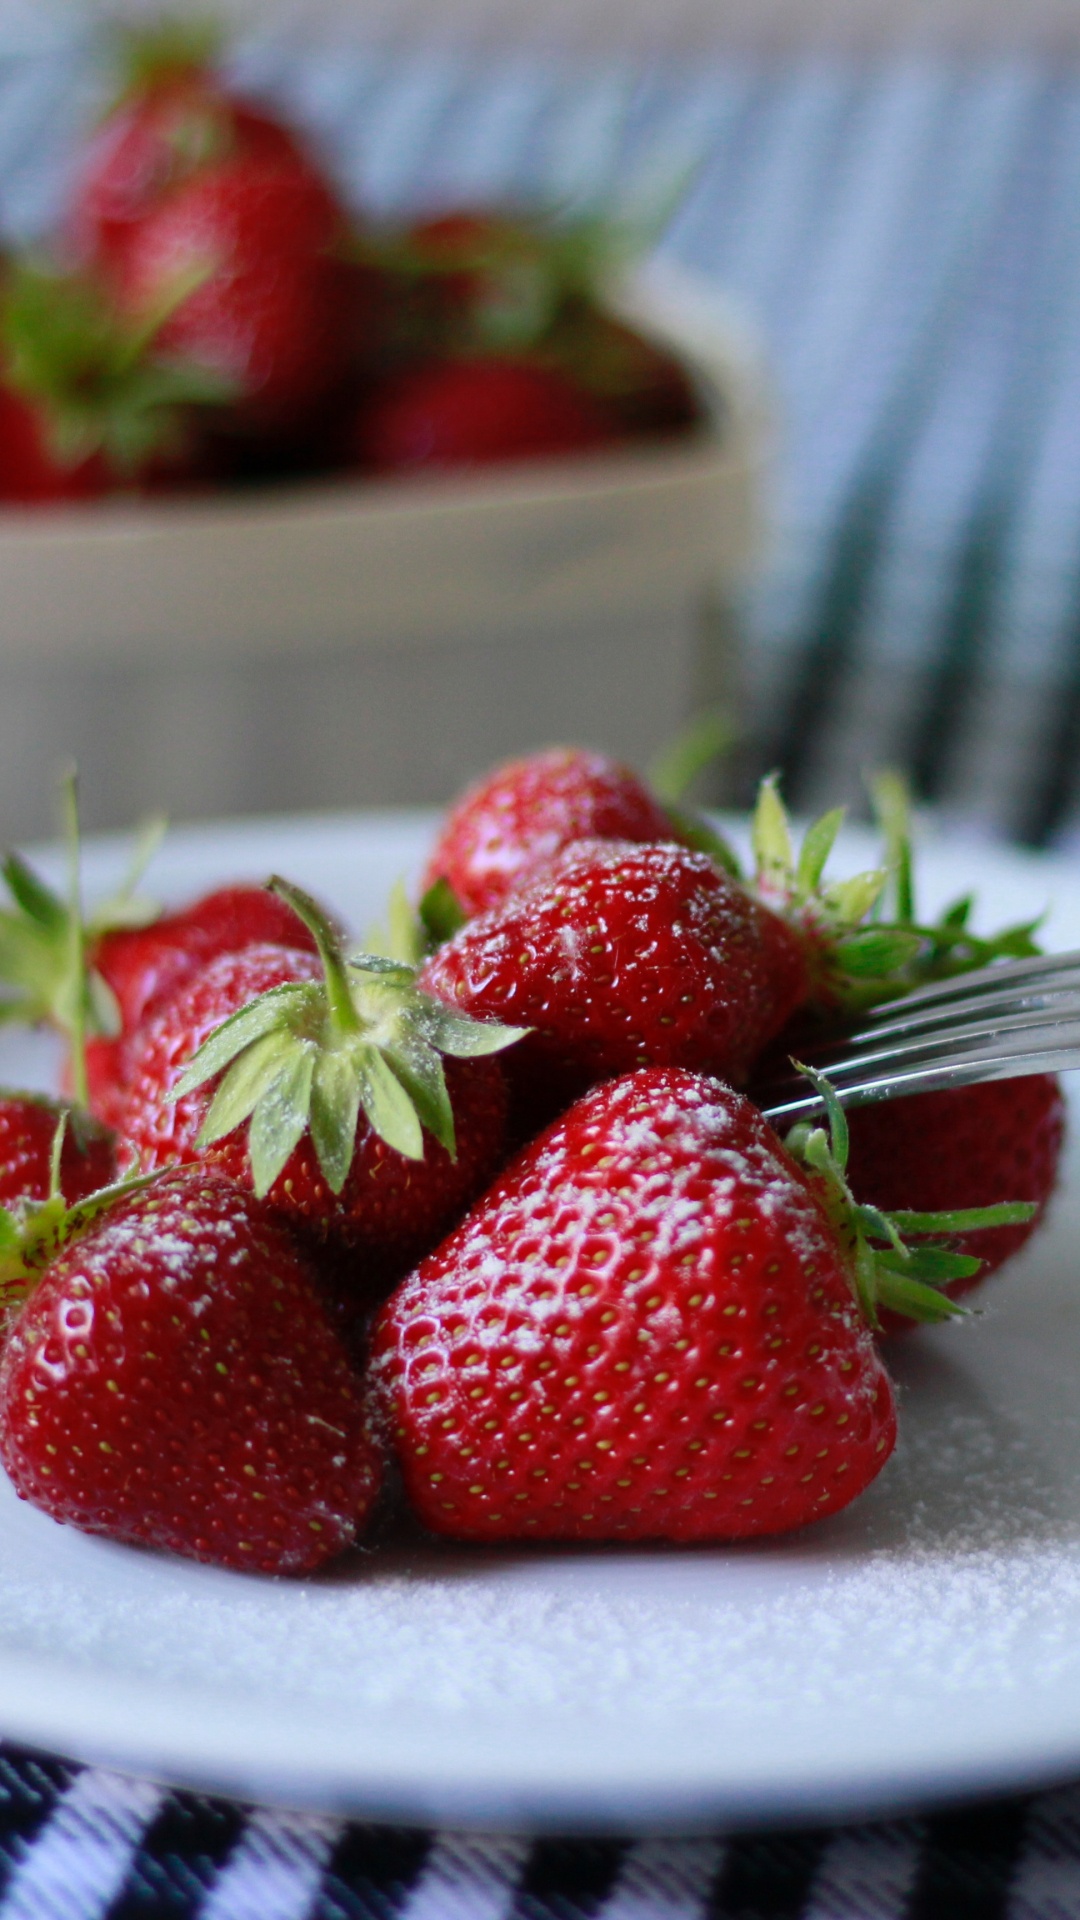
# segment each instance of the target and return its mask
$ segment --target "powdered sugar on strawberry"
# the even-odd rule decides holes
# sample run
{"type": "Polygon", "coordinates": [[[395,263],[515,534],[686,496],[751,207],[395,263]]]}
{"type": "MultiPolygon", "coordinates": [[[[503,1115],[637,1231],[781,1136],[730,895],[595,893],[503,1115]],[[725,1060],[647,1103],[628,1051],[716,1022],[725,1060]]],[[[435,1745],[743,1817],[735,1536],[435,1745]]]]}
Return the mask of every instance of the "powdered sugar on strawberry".
{"type": "Polygon", "coordinates": [[[842,1256],[813,1190],[749,1103],[719,1083],[679,1070],[651,1069],[596,1089],[520,1156],[461,1226],[399,1289],[381,1315],[375,1338],[376,1373],[413,1502],[429,1527],[463,1537],[726,1539],[782,1530],[847,1504],[887,1459],[896,1432],[890,1389],[855,1306],[842,1256]]]}

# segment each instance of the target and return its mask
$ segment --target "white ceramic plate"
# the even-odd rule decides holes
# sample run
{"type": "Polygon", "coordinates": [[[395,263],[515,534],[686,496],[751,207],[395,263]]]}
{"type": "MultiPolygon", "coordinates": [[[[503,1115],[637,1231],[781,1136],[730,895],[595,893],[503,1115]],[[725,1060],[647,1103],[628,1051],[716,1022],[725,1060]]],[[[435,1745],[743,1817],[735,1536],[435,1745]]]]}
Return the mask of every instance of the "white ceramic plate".
{"type": "MultiPolygon", "coordinates": [[[[65,1753],[261,1798],[412,1821],[610,1829],[846,1815],[1080,1772],[1080,1180],[1072,1180],[1038,1244],[994,1292],[979,1323],[911,1336],[895,1348],[903,1440],[880,1480],[849,1513],[776,1544],[715,1550],[463,1550],[400,1536],[308,1583],[240,1577],[80,1536],[22,1505],[0,1484],[0,1733],[65,1753]]],[[[175,836],[154,873],[162,893],[179,899],[215,880],[281,869],[323,894],[362,930],[398,874],[416,870],[428,828],[414,816],[237,825],[175,836]]],[[[948,845],[926,857],[929,903],[977,884],[989,924],[1056,902],[1050,943],[1080,946],[1080,879],[1063,866],[948,845]]],[[[49,1077],[47,1045],[4,1038],[2,1077],[49,1077]]],[[[91,889],[118,868],[116,847],[91,849],[91,889]]]]}

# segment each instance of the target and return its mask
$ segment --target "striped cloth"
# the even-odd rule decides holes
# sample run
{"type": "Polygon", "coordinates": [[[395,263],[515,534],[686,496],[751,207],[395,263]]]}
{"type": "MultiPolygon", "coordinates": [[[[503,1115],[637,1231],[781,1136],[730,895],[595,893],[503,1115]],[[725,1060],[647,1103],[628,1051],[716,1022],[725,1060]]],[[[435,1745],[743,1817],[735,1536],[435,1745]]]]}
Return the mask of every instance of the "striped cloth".
{"type": "MultiPolygon", "coordinates": [[[[642,69],[628,56],[572,68],[530,53],[498,56],[332,42],[316,17],[241,46],[237,75],[283,100],[315,134],[356,202],[382,213],[438,202],[527,194],[617,205],[691,167],[697,172],[663,244],[679,261],[727,286],[759,327],[776,374],[782,428],[772,562],[749,614],[744,785],[770,763],[785,766],[791,797],[804,808],[858,794],[860,768],[890,760],[911,766],[924,796],[962,824],[1040,844],[1080,838],[1080,221],[1080,66],[1037,59],[965,65],[898,56],[871,66],[809,55],[783,63],[709,56],[642,69]]],[[[69,177],[76,128],[101,96],[79,10],[18,8],[18,39],[0,40],[0,227],[24,238],[50,223],[69,177]]]]}
{"type": "Polygon", "coordinates": [[[0,1920],[262,1920],[1071,1920],[1080,1913],[1080,1789],[1071,1789],[915,1819],[836,1830],[682,1838],[540,1838],[477,1836],[353,1824],[311,1815],[243,1809],[232,1802],[158,1788],[95,1769],[81,1769],[0,1749],[0,1920]]]}

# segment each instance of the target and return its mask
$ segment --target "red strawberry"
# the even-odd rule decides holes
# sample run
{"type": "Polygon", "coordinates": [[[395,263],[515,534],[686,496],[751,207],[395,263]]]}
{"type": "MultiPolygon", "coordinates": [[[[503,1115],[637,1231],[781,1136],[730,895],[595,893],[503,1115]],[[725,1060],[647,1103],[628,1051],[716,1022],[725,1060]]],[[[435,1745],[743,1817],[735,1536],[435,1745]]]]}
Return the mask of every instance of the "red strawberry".
{"type": "Polygon", "coordinates": [[[518,1538],[722,1540],[780,1532],[844,1507],[875,1477],[895,1444],[895,1413],[889,1383],[856,1305],[848,1258],[815,1189],[747,1100],[716,1082],[681,1070],[649,1069],[596,1089],[526,1150],[446,1241],[402,1284],[379,1315],[372,1364],[414,1507],[434,1531],[473,1540],[518,1538]]]}
{"type": "Polygon", "coordinates": [[[50,445],[49,424],[44,412],[24,396],[5,385],[0,385],[0,501],[5,504],[34,505],[90,499],[107,491],[111,480],[99,451],[67,463],[50,445]]]}
{"type": "Polygon", "coordinates": [[[540,213],[470,208],[448,211],[412,224],[385,253],[392,276],[396,272],[401,309],[415,348],[432,354],[471,358],[497,353],[527,354],[544,347],[565,306],[593,276],[595,247],[583,247],[575,229],[561,229],[540,213]]]}
{"type": "Polygon", "coordinates": [[[738,1081],[807,991],[807,974],[801,944],[792,930],[703,854],[672,844],[634,844],[615,840],[574,842],[498,907],[470,922],[425,962],[418,979],[425,989],[475,1017],[510,1020],[531,1030],[507,1057],[506,1067],[526,1131],[595,1081],[646,1064],[691,1067],[738,1081]]]}
{"type": "Polygon", "coordinates": [[[477,358],[428,362],[385,383],[363,407],[357,423],[354,453],[358,465],[382,473],[488,464],[584,452],[609,447],[617,438],[611,419],[590,395],[553,367],[522,359],[477,358]]]}
{"type": "MultiPolygon", "coordinates": [[[[1052,1075],[1037,1075],[921,1094],[853,1109],[848,1116],[850,1143],[847,1177],[855,1194],[889,1210],[950,1211],[989,1206],[1003,1197],[1033,1203],[1035,1210],[1027,1222],[955,1234],[952,1242],[958,1251],[981,1259],[979,1274],[950,1283],[948,1291],[953,1298],[966,1293],[1009,1260],[1037,1228],[1056,1183],[1065,1130],[1065,1107],[1059,1082],[1052,1075]]],[[[903,1322],[888,1322],[893,1331],[903,1322]]]]}
{"type": "Polygon", "coordinates": [[[0,1456],[19,1494],[63,1523],[229,1567],[273,1573],[307,1573],[348,1546],[371,1510],[380,1469],[357,1379],[323,1307],[313,1268],[262,1204],[218,1173],[188,1167],[118,1201],[91,1221],[68,1220],[60,1249],[48,1258],[11,1333],[0,1367],[0,1456]]]}
{"type": "Polygon", "coordinates": [[[229,417],[235,429],[262,435],[287,436],[304,430],[344,383],[352,361],[352,275],[343,257],[347,228],[342,208],[319,176],[270,159],[241,154],[200,170],[149,210],[135,226],[114,266],[120,308],[135,322],[145,322],[166,306],[169,316],[154,334],[158,350],[207,370],[230,384],[237,396],[229,417]]]}
{"type": "Polygon", "coordinates": [[[541,210],[464,208],[448,211],[409,226],[387,264],[398,272],[402,304],[416,343],[444,356],[476,357],[494,353],[534,354],[596,400],[610,424],[631,435],[671,432],[695,424],[702,412],[687,372],[667,350],[604,310],[605,287],[615,258],[625,270],[625,236],[614,223],[557,219],[541,210]]]}
{"type": "Polygon", "coordinates": [[[119,313],[104,287],[92,277],[49,270],[29,261],[10,261],[0,283],[0,499],[24,504],[90,498],[115,487],[187,485],[199,476],[201,457],[197,423],[225,398],[221,382],[201,368],[179,364],[160,348],[157,326],[133,328],[119,313]]]}
{"type": "Polygon", "coordinates": [[[86,1062],[92,1108],[110,1124],[119,1125],[126,1091],[129,1058],[139,1026],[190,978],[220,954],[236,952],[267,941],[314,953],[316,942],[292,908],[264,886],[238,884],[216,890],[146,926],[110,928],[92,943],[88,960],[114,996],[119,1011],[120,1031],[115,1037],[92,1037],[86,1045],[86,1062]]]}
{"type": "Polygon", "coordinates": [[[623,432],[633,436],[684,432],[702,420],[703,411],[688,372],[670,351],[608,314],[590,305],[582,307],[567,323],[558,341],[559,356],[576,378],[618,422],[623,432]]]}
{"type": "Polygon", "coordinates": [[[51,1192],[51,1165],[57,1129],[62,1119],[65,1125],[59,1168],[60,1190],[69,1206],[111,1183],[116,1177],[115,1141],[112,1134],[86,1113],[38,1094],[0,1091],[0,1207],[11,1209],[24,1199],[44,1201],[51,1192]]]}
{"type": "MultiPolygon", "coordinates": [[[[916,913],[909,796],[901,776],[885,771],[871,782],[875,806],[886,841],[881,870],[821,891],[817,883],[841,816],[828,815],[809,830],[797,863],[793,856],[786,817],[773,782],[764,782],[754,823],[758,890],[787,913],[806,943],[816,1003],[827,1012],[836,1002],[889,1001],[913,986],[1037,952],[1034,922],[1010,926],[988,937],[971,929],[973,899],[966,895],[929,924],[916,913]],[[870,905],[888,918],[852,924],[870,905]]],[[[1036,1228],[1055,1184],[1064,1131],[1064,1105],[1056,1079],[1038,1074],[1010,1081],[925,1093],[853,1109],[847,1123],[850,1136],[849,1182],[855,1194],[889,1209],[961,1214],[997,1203],[1003,1196],[1032,1206],[1029,1218],[989,1227],[951,1229],[952,1245],[982,1262],[978,1274],[958,1275],[945,1289],[953,1297],[962,1295],[1010,1258],[1036,1228]]],[[[786,1056],[814,1044],[815,1027],[809,1022],[803,1032],[782,1035],[775,1051],[786,1056]]],[[[894,1332],[901,1323],[887,1314],[883,1323],[894,1332]]]]}
{"type": "Polygon", "coordinates": [[[634,773],[605,754],[582,748],[552,747],[502,765],[471,786],[450,809],[421,881],[425,892],[441,881],[448,884],[466,916],[499,905],[523,878],[574,841],[582,839],[636,841],[681,840],[684,836],[634,773]]]}
{"type": "Polygon", "coordinates": [[[212,70],[217,35],[173,25],[129,33],[123,46],[124,86],[119,99],[107,114],[88,148],[75,189],[70,225],[78,248],[97,260],[116,255],[145,214],[194,173],[235,153],[311,171],[312,164],[293,132],[263,110],[231,93],[212,70]]]}
{"type": "Polygon", "coordinates": [[[517,1037],[515,1030],[470,1022],[415,989],[412,969],[363,955],[345,963],[336,940],[313,902],[289,888],[319,940],[320,958],[281,946],[262,945],[219,957],[178,991],[142,1029],[124,1112],[123,1135],[145,1170],[196,1157],[205,1158],[255,1190],[306,1231],[402,1266],[435,1241],[491,1175],[505,1145],[506,1093],[502,1070],[490,1056],[517,1037]]]}

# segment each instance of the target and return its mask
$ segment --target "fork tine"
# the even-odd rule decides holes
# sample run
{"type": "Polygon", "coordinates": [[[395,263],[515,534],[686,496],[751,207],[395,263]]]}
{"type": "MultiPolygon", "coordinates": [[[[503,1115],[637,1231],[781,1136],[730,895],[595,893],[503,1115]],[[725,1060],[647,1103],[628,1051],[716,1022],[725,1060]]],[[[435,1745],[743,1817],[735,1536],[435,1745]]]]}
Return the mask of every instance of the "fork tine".
{"type": "Polygon", "coordinates": [[[1043,986],[1052,986],[1055,978],[1073,973],[1080,976],[1080,952],[1070,951],[1064,953],[1034,956],[1017,960],[999,961],[914,989],[899,1002],[884,1003],[879,1009],[871,1009],[866,1017],[873,1020],[879,1013],[887,1018],[897,1006],[912,1010],[939,1005],[989,989],[1037,990],[1043,986]]]}
{"type": "Polygon", "coordinates": [[[848,1037],[852,1039],[873,1039],[948,1026],[971,1015],[1007,1015],[1012,1012],[1044,1010],[1048,1012],[1064,1010],[1080,996],[1080,962],[1069,969],[1027,985],[1001,973],[1003,977],[993,977],[975,991],[923,1002],[910,1009],[906,1000],[871,1009],[848,1037]]]}
{"type": "Polygon", "coordinates": [[[983,1040],[1013,1034],[1030,1034],[1033,1039],[1040,1033],[1062,1029],[1075,1021],[1080,1022],[1080,994],[1072,994],[1053,1008],[1025,1008],[1017,1012],[1001,1013],[977,1000],[969,1010],[944,1024],[891,1034],[870,1031],[819,1042],[809,1049],[811,1062],[833,1077],[846,1073],[862,1071],[881,1063],[899,1062],[922,1054],[952,1053],[983,1040]]]}
{"type": "MultiPolygon", "coordinates": [[[[925,1091],[935,1091],[987,1081],[1080,1068],[1080,1030],[1077,1026],[1067,1046],[1059,1040],[1050,1041],[1041,1051],[1029,1048],[1014,1052],[977,1054],[968,1059],[951,1058],[900,1069],[895,1075],[878,1074],[863,1081],[837,1088],[837,1095],[844,1108],[925,1091]]],[[[810,1087],[793,1079],[791,1091],[771,1090],[755,1100],[764,1116],[771,1121],[794,1121],[823,1113],[823,1103],[810,1087]]]]}
{"type": "MultiPolygon", "coordinates": [[[[865,1012],[857,1029],[811,1041],[806,1048],[808,1062],[827,1073],[843,1105],[855,1105],[917,1091],[1080,1066],[1080,952],[993,964],[918,990],[900,1000],[865,1012]]],[[[781,1070],[751,1089],[754,1099],[769,1118],[795,1118],[821,1111],[822,1103],[799,1074],[781,1070]]]]}

